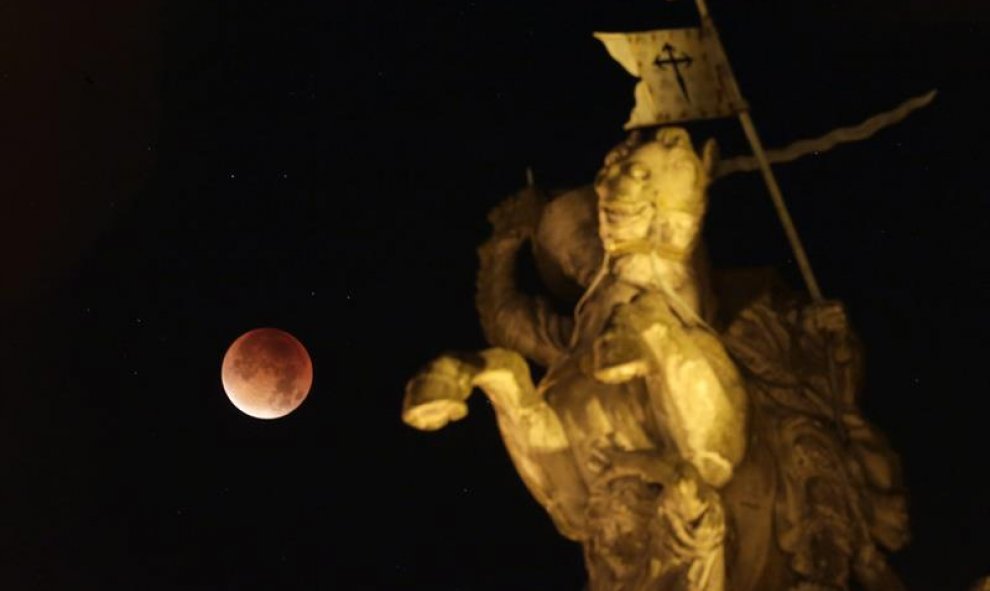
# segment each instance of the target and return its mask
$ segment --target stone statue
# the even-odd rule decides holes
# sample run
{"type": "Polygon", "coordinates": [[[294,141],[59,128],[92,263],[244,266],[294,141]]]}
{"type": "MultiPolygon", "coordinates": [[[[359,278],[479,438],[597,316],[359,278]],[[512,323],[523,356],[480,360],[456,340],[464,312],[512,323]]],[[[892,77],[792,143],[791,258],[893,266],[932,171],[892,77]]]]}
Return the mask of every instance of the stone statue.
{"type": "Polygon", "coordinates": [[[812,303],[785,288],[770,270],[710,271],[700,236],[717,150],[710,140],[698,156],[685,129],[666,127],[647,137],[636,132],[609,153],[594,185],[549,196],[531,185],[492,211],[493,236],[480,250],[477,305],[490,348],[477,353],[442,355],[408,382],[401,416],[412,427],[432,431],[467,415],[466,399],[476,387],[491,400],[505,445],[524,483],[563,535],[583,545],[590,591],[663,589],[696,591],[847,590],[853,578],[870,591],[903,589],[882,553],[905,545],[908,536],[904,493],[897,459],[881,435],[863,418],[857,407],[862,355],[839,302],[812,303]],[[528,242],[548,296],[525,295],[516,285],[516,261],[528,242]],[[547,370],[535,386],[528,361],[547,370]],[[553,300],[575,304],[573,314],[560,313],[553,300]]]}

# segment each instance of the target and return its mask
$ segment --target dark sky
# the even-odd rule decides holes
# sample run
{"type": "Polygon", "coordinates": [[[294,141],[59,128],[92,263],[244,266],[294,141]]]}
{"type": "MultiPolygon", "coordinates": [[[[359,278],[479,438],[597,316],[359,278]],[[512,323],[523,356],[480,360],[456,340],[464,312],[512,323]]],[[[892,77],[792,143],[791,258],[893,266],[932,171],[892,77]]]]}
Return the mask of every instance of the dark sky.
{"type": "MultiPolygon", "coordinates": [[[[484,346],[473,308],[475,249],[487,236],[486,211],[522,184],[527,164],[547,188],[588,183],[610,146],[622,139],[634,82],[606,53],[590,32],[689,25],[693,14],[687,0],[610,2],[189,2],[110,1],[41,8],[25,1],[0,7],[0,244],[4,271],[0,304],[0,585],[5,589],[578,589],[583,579],[580,549],[559,536],[513,472],[486,404],[474,399],[469,417],[439,433],[417,433],[398,420],[404,382],[419,366],[443,350],[484,346]],[[314,358],[316,384],[304,406],[283,420],[263,422],[244,417],[227,402],[218,379],[222,354],[234,337],[257,326],[278,326],[298,336],[314,358]]],[[[768,2],[709,0],[737,75],[767,145],[778,146],[860,120],[934,87],[941,92],[932,106],[868,141],[776,169],[825,293],[845,301],[868,350],[865,410],[903,455],[912,496],[913,543],[893,559],[913,589],[960,589],[990,569],[987,387],[988,213],[985,80],[990,72],[990,10],[974,2],[918,0],[768,2]]],[[[757,175],[732,177],[714,186],[707,234],[717,266],[774,265],[797,281],[786,243],[757,175]]],[[[745,149],[737,125],[727,122],[691,126],[696,142],[715,134],[728,156],[745,149]]]]}

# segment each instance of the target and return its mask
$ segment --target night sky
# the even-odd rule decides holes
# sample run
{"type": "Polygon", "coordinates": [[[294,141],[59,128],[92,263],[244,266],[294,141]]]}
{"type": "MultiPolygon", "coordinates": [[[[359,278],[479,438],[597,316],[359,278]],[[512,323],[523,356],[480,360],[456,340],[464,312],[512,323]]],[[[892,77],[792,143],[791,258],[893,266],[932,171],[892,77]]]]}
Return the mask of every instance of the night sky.
{"type": "MultiPolygon", "coordinates": [[[[590,33],[691,25],[691,2],[150,2],[111,0],[102,2],[6,3],[0,10],[0,360],[0,589],[228,590],[363,589],[577,590],[584,581],[580,548],[559,536],[514,472],[496,431],[492,410],[477,396],[466,419],[438,433],[420,433],[400,423],[403,384],[423,363],[444,350],[475,350],[485,346],[472,304],[477,247],[489,234],[485,212],[522,185],[529,165],[544,188],[565,188],[590,182],[607,150],[622,139],[635,84],[590,33]],[[226,400],[218,374],[223,353],[236,336],[256,326],[277,326],[298,336],[312,354],[316,381],[307,402],[284,420],[260,421],[241,414],[226,400]]],[[[709,0],[725,45],[766,145],[776,147],[863,119],[936,87],[936,103],[868,141],[775,168],[825,294],[843,300],[867,348],[866,412],[902,453],[911,494],[914,542],[892,560],[913,589],[960,590],[990,571],[988,321],[987,77],[990,73],[990,8],[961,0],[791,1],[709,0]]],[[[713,186],[706,235],[717,266],[773,265],[801,287],[789,250],[758,174],[732,176],[713,186]]],[[[746,149],[735,120],[690,125],[696,144],[714,134],[728,157],[746,149]]]]}

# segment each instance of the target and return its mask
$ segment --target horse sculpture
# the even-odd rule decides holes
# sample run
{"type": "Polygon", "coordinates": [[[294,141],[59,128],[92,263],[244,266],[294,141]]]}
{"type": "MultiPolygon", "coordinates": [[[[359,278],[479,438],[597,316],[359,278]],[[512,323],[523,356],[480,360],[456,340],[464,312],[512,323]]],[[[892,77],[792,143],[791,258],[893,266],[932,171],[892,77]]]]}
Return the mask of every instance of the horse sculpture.
{"type": "Polygon", "coordinates": [[[525,484],[564,536],[583,545],[590,591],[669,589],[697,591],[804,590],[849,589],[853,581],[870,591],[903,589],[882,551],[899,549],[908,539],[905,500],[897,458],[856,407],[862,355],[839,302],[812,303],[788,290],[766,269],[710,273],[700,236],[717,149],[710,141],[698,156],[685,129],[667,127],[646,138],[637,134],[610,152],[593,186],[549,196],[530,186],[492,211],[493,236],[480,250],[477,304],[490,349],[470,354],[451,353],[435,359],[407,383],[402,418],[415,429],[436,430],[467,415],[466,399],[478,387],[491,401],[505,446],[525,484]],[[517,257],[528,241],[548,290],[562,299],[581,294],[572,315],[559,314],[547,297],[525,295],[515,285],[517,257]],[[547,370],[535,386],[527,360],[547,370]]]}

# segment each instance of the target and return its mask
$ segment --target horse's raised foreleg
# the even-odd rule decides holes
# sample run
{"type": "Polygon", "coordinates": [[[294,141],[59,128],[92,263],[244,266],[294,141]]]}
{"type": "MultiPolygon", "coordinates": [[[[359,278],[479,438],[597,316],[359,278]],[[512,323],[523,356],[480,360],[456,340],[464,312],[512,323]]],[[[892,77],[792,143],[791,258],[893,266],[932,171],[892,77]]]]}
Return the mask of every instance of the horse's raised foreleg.
{"type": "Polygon", "coordinates": [[[408,382],[403,407],[403,421],[420,430],[436,430],[467,415],[467,398],[476,386],[486,394],[494,409],[504,443],[517,470],[533,496],[549,512],[562,534],[577,541],[584,538],[584,506],[587,493],[584,482],[577,469],[569,441],[557,415],[537,391],[530,376],[528,365],[520,354],[506,349],[492,348],[473,355],[444,355],[434,360],[408,382]]]}

